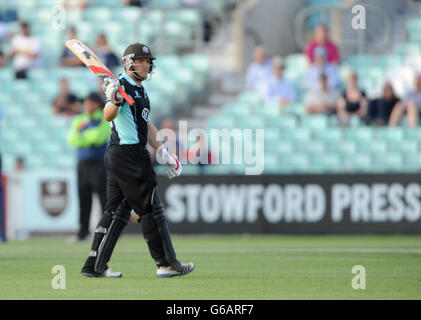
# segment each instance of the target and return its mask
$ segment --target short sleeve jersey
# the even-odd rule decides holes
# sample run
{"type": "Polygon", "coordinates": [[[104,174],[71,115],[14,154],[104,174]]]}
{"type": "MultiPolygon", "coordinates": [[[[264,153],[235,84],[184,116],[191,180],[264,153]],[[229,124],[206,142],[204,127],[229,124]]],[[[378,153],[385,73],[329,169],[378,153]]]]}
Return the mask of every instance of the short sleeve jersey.
{"type": "Polygon", "coordinates": [[[111,123],[112,131],[110,141],[110,145],[128,145],[139,144],[146,146],[147,142],[148,126],[147,122],[150,121],[150,103],[146,91],[143,86],[139,86],[129,75],[123,74],[118,78],[123,89],[128,95],[132,97],[135,102],[135,104],[131,107],[127,101],[119,108],[116,118],[111,123]]]}

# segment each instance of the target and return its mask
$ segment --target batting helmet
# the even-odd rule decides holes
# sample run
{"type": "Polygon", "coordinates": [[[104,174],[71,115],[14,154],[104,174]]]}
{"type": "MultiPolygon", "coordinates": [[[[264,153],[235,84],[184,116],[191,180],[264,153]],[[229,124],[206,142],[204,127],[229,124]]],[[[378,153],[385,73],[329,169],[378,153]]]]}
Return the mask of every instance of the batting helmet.
{"type": "Polygon", "coordinates": [[[157,59],[153,56],[151,51],[149,47],[143,44],[139,43],[135,43],[130,45],[124,51],[122,60],[127,69],[132,72],[135,76],[141,80],[145,80],[145,79],[137,75],[134,71],[134,62],[133,60],[140,58],[149,58],[150,60],[150,66],[149,73],[153,73],[154,65],[153,60],[157,59]]]}

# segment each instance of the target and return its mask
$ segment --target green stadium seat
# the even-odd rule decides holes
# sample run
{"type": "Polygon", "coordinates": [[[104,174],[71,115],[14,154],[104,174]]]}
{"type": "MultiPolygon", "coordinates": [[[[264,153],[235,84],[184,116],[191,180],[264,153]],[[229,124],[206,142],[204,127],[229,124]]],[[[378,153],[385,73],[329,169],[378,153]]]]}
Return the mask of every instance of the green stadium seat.
{"type": "Polygon", "coordinates": [[[239,128],[248,129],[264,129],[265,127],[265,122],[263,118],[255,117],[257,116],[252,117],[248,116],[238,116],[237,119],[237,124],[239,128]]]}
{"type": "Polygon", "coordinates": [[[279,156],[276,154],[269,153],[265,153],[264,156],[264,172],[268,174],[278,174],[280,170],[279,169],[279,156]]]}
{"type": "Polygon", "coordinates": [[[263,99],[260,94],[255,92],[243,91],[238,96],[237,100],[240,102],[247,103],[250,105],[256,106],[260,106],[263,102],[263,99]]]}
{"type": "Polygon", "coordinates": [[[328,118],[326,115],[320,114],[315,114],[317,115],[313,115],[301,118],[301,124],[300,122],[301,127],[308,128],[315,130],[321,130],[325,129],[328,125],[328,118]]]}
{"type": "Polygon", "coordinates": [[[387,127],[383,127],[385,128],[376,128],[375,132],[375,136],[374,138],[376,141],[380,139],[385,140],[390,142],[399,143],[404,140],[404,132],[402,128],[398,127],[392,127],[394,128],[387,127]]]}
{"type": "Polygon", "coordinates": [[[375,64],[375,60],[374,56],[370,55],[353,55],[355,56],[350,56],[347,60],[347,62],[351,68],[360,68],[369,67],[375,64]]]}
{"type": "Polygon", "coordinates": [[[394,53],[401,56],[402,57],[408,56],[419,55],[421,54],[421,48],[419,44],[417,43],[403,42],[405,43],[398,43],[394,45],[394,53]]]}
{"type": "Polygon", "coordinates": [[[366,153],[356,153],[353,155],[345,158],[345,166],[350,172],[355,173],[365,173],[370,171],[372,167],[372,162],[370,154],[366,153]]]}
{"type": "Polygon", "coordinates": [[[280,140],[280,135],[281,137],[280,131],[276,129],[265,129],[264,134],[265,144],[272,148],[273,146],[277,145],[280,140]]]}
{"type": "Polygon", "coordinates": [[[382,55],[377,57],[376,63],[379,67],[384,68],[388,68],[397,67],[402,65],[402,57],[398,55],[382,55]]]}
{"type": "Polygon", "coordinates": [[[366,143],[372,143],[373,141],[373,132],[372,128],[366,127],[367,128],[361,127],[363,128],[346,128],[344,131],[344,138],[351,141],[356,141],[366,143]]]}
{"type": "Polygon", "coordinates": [[[251,114],[251,109],[249,105],[236,102],[232,102],[234,103],[228,103],[224,104],[222,109],[222,113],[226,115],[237,116],[246,116],[251,114]]]}
{"type": "Polygon", "coordinates": [[[407,23],[406,27],[409,32],[413,31],[418,32],[420,32],[421,30],[421,19],[417,18],[413,19],[411,19],[407,21],[407,23]]]}
{"type": "Polygon", "coordinates": [[[233,118],[225,116],[213,116],[208,119],[208,128],[221,128],[219,129],[225,128],[230,130],[235,126],[235,122],[233,118]]]}
{"type": "MultiPolygon", "coordinates": [[[[260,109],[261,113],[264,115],[271,116],[269,117],[278,116],[281,114],[281,106],[278,105],[280,104],[274,103],[267,103],[263,105],[262,105],[260,109]]],[[[255,107],[254,109],[256,109],[255,107]]]]}
{"type": "Polygon", "coordinates": [[[295,144],[293,142],[281,140],[277,143],[278,156],[289,156],[293,153],[295,148],[295,144]]]}

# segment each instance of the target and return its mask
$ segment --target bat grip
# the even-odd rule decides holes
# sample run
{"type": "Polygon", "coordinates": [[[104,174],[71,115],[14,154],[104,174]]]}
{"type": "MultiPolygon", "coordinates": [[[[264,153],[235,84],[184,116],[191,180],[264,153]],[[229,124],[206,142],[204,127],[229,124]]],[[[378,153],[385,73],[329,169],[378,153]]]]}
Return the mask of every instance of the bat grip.
{"type": "Polygon", "coordinates": [[[119,85],[118,90],[118,91],[127,102],[132,106],[133,106],[135,102],[119,85]]]}

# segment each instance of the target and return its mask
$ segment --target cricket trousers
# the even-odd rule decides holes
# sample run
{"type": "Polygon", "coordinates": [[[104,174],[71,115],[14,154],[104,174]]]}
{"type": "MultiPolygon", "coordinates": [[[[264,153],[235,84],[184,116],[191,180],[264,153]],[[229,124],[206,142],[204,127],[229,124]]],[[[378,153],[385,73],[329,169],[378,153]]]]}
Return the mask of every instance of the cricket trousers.
{"type": "Polygon", "coordinates": [[[101,212],[104,212],[106,200],[106,171],[102,157],[94,159],[86,160],[79,160],[77,169],[78,183],[79,205],[80,214],[79,219],[79,228],[78,237],[82,239],[89,235],[89,226],[92,204],[93,195],[95,192],[98,196],[101,207],[101,212]]]}

